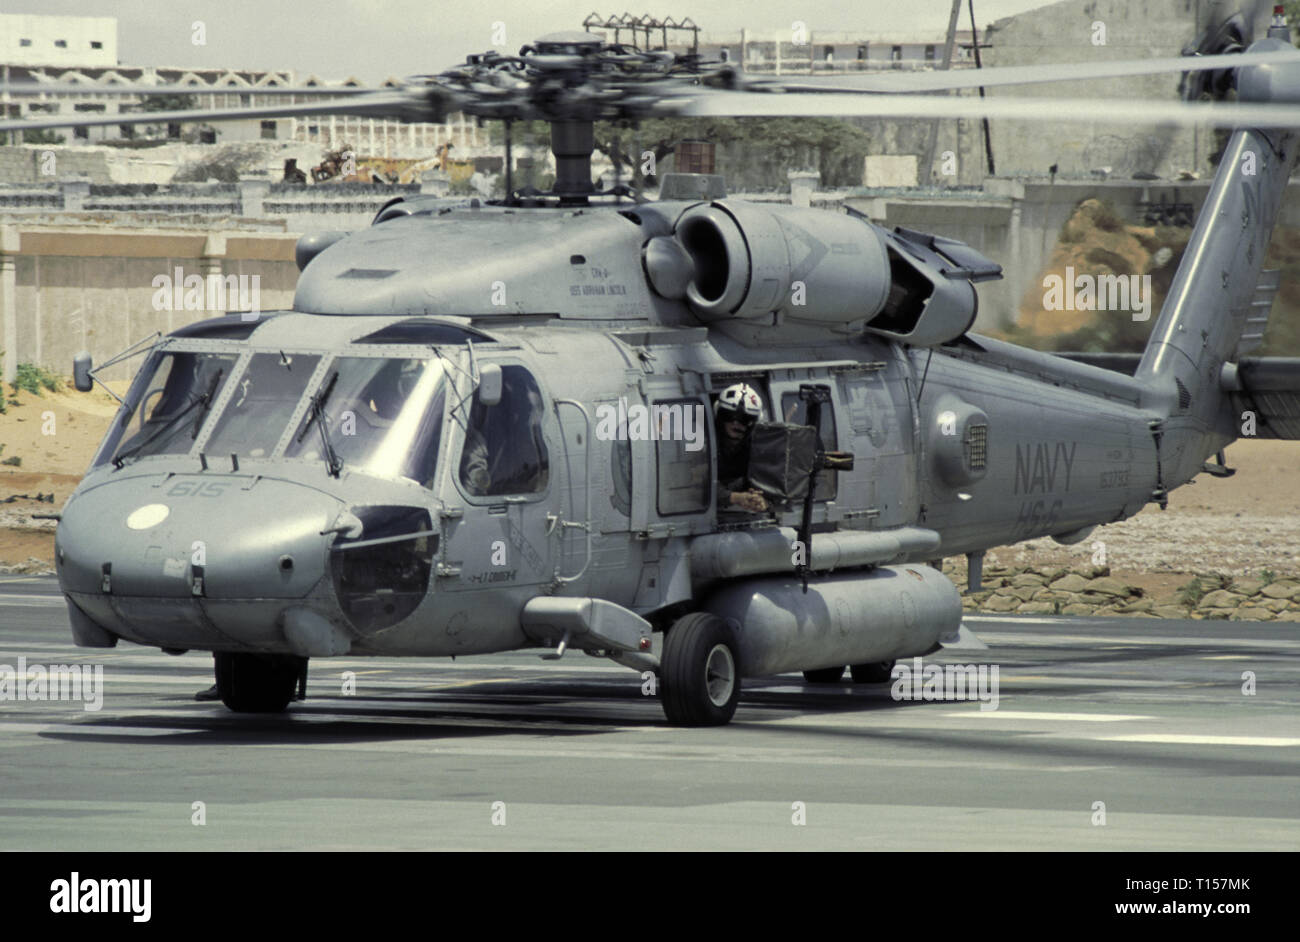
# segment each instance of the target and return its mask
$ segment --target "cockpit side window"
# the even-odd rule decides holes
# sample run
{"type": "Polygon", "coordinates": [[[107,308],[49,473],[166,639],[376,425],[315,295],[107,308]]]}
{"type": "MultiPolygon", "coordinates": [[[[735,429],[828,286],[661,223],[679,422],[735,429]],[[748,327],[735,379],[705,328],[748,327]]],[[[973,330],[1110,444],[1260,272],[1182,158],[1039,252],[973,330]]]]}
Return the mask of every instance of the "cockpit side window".
{"type": "Polygon", "coordinates": [[[461,484],[468,493],[475,496],[494,496],[536,494],[546,490],[549,477],[549,458],[542,432],[544,402],[536,381],[524,366],[502,365],[502,401],[489,407],[476,399],[471,408],[459,470],[461,484]]]}

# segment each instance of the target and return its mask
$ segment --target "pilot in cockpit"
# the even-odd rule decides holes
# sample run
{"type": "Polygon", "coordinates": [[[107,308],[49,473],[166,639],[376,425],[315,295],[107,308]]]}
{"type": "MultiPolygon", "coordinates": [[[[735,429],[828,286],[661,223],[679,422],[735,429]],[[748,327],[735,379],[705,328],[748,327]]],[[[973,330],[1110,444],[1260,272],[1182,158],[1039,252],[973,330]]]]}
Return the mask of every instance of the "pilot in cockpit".
{"type": "Polygon", "coordinates": [[[462,483],[472,495],[496,495],[538,493],[546,487],[548,473],[547,454],[542,434],[543,402],[540,392],[532,382],[508,367],[503,372],[502,398],[496,406],[486,406],[479,402],[474,403],[467,429],[460,470],[462,483]]]}
{"type": "Polygon", "coordinates": [[[381,425],[388,425],[397,418],[405,404],[409,399],[420,374],[421,363],[414,360],[393,360],[386,364],[367,386],[361,397],[361,404],[365,406],[369,417],[381,425]]]}

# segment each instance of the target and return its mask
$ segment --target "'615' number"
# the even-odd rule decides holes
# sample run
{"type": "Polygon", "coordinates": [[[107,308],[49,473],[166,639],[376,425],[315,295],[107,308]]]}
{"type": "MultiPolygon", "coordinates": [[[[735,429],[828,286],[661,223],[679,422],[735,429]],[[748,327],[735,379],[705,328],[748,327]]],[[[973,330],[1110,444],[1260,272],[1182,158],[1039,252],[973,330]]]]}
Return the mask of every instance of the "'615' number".
{"type": "Polygon", "coordinates": [[[167,496],[180,497],[188,496],[199,497],[221,497],[230,483],[228,482],[179,481],[167,492],[167,496]]]}

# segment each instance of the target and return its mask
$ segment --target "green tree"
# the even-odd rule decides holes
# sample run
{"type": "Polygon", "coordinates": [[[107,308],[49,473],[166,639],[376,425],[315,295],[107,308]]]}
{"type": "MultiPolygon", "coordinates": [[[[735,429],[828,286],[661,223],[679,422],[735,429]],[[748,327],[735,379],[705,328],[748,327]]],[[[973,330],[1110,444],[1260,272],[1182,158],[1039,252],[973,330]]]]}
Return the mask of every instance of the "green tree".
{"type": "Polygon", "coordinates": [[[56,133],[50,129],[35,129],[23,131],[23,143],[28,144],[63,144],[65,141],[65,137],[56,133]]]}
{"type": "Polygon", "coordinates": [[[1283,0],[1282,4],[1287,23],[1291,30],[1293,42],[1300,33],[1300,0],[1283,0]]]}
{"type": "MultiPolygon", "coordinates": [[[[193,110],[198,108],[198,101],[197,96],[190,94],[165,94],[161,95],[145,95],[138,111],[144,113],[155,113],[186,110],[193,110]]],[[[167,127],[162,124],[151,124],[144,127],[144,132],[147,137],[167,136],[167,127]]]]}

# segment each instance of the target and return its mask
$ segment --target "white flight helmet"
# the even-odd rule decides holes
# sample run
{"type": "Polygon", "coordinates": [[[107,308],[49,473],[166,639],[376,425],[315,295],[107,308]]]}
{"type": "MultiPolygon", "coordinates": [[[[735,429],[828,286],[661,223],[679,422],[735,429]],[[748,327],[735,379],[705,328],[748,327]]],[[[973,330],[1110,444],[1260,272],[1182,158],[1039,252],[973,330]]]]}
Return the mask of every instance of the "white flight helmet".
{"type": "Polygon", "coordinates": [[[750,423],[762,420],[764,412],[760,396],[753,388],[743,383],[737,383],[725,388],[714,404],[716,418],[724,411],[735,412],[746,418],[750,423]]]}

